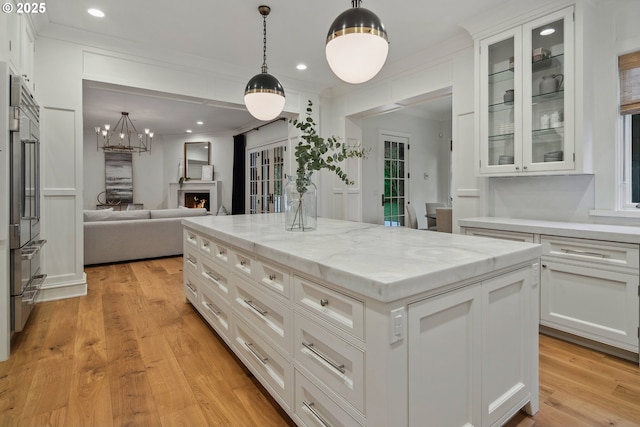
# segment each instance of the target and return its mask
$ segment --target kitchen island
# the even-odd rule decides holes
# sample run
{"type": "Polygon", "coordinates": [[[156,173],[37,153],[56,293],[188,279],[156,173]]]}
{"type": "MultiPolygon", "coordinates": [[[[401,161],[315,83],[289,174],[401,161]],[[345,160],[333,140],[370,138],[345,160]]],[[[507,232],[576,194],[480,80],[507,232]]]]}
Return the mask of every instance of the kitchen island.
{"type": "Polygon", "coordinates": [[[538,412],[538,359],[537,336],[540,245],[319,218],[317,231],[305,233],[285,232],[282,214],[259,215],[212,216],[184,219],[184,288],[185,296],[298,425],[314,426],[425,426],[500,425],[523,407],[530,413],[538,412]]]}

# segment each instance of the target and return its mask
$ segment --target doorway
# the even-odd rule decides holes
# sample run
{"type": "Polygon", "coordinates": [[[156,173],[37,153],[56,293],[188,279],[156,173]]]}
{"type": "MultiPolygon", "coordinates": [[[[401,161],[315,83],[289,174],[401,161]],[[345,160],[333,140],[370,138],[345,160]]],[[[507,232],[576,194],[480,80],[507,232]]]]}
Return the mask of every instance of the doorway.
{"type": "Polygon", "coordinates": [[[408,200],[409,156],[408,158],[409,142],[409,138],[396,135],[381,134],[381,138],[383,147],[383,192],[382,196],[383,216],[383,224],[386,226],[404,226],[406,220],[404,207],[408,200]]]}
{"type": "Polygon", "coordinates": [[[247,169],[249,174],[248,187],[248,205],[250,214],[267,213],[277,213],[282,212],[283,206],[283,193],[285,173],[285,163],[286,141],[279,141],[273,143],[249,150],[248,153],[248,165],[247,169]]]}

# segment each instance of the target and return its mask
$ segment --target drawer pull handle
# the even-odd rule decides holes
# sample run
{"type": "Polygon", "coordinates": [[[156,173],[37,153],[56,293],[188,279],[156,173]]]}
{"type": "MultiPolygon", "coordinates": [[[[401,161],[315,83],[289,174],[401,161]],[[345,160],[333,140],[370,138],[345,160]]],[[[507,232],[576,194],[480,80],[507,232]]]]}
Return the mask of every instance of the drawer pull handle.
{"type": "Polygon", "coordinates": [[[210,278],[218,282],[222,281],[220,280],[222,279],[218,276],[215,276],[213,272],[207,271],[204,273],[210,278]]]}
{"type": "Polygon", "coordinates": [[[268,279],[272,281],[274,281],[276,278],[277,277],[276,274],[269,274],[268,279]]]}
{"type": "Polygon", "coordinates": [[[205,303],[206,308],[210,311],[217,317],[219,317],[220,313],[220,311],[216,311],[214,306],[211,304],[207,302],[208,303],[205,303]]]}
{"type": "Polygon", "coordinates": [[[186,283],[187,288],[189,288],[195,295],[197,292],[197,288],[193,287],[193,285],[189,282],[186,283]]]}
{"type": "Polygon", "coordinates": [[[205,249],[209,249],[210,245],[210,243],[208,242],[203,242],[202,248],[203,247],[205,249]]]}
{"type": "Polygon", "coordinates": [[[218,256],[224,256],[226,255],[226,251],[224,250],[219,250],[218,254],[220,255],[218,256]]]}
{"type": "Polygon", "coordinates": [[[302,345],[310,351],[315,355],[330,365],[342,374],[346,373],[344,364],[339,365],[328,357],[320,352],[315,348],[313,343],[302,342],[302,345]]]}
{"type": "Polygon", "coordinates": [[[252,309],[259,314],[263,316],[266,316],[268,312],[267,310],[264,310],[260,308],[251,300],[246,300],[245,298],[244,302],[252,309]]]}
{"type": "Polygon", "coordinates": [[[248,262],[245,260],[241,260],[240,262],[240,266],[244,266],[243,267],[247,265],[248,262]]]}
{"type": "Polygon", "coordinates": [[[322,299],[320,300],[320,304],[322,307],[326,307],[329,303],[328,299],[322,299]]]}
{"type": "Polygon", "coordinates": [[[309,403],[307,401],[303,401],[304,406],[323,426],[327,427],[331,427],[331,424],[326,421],[318,412],[314,407],[314,403],[313,402],[309,403]]]}
{"type": "Polygon", "coordinates": [[[254,343],[247,343],[245,342],[246,347],[253,353],[255,357],[259,359],[262,363],[266,365],[268,360],[268,358],[261,355],[258,351],[254,349],[253,344],[254,343]]]}
{"type": "Polygon", "coordinates": [[[564,252],[567,254],[571,254],[587,256],[594,256],[599,257],[604,259],[609,258],[610,258],[610,255],[606,254],[601,254],[601,253],[585,251],[581,250],[566,249],[562,249],[560,250],[564,252]]]}
{"type": "Polygon", "coordinates": [[[187,259],[187,261],[195,266],[197,266],[197,258],[193,258],[188,256],[187,259]]]}

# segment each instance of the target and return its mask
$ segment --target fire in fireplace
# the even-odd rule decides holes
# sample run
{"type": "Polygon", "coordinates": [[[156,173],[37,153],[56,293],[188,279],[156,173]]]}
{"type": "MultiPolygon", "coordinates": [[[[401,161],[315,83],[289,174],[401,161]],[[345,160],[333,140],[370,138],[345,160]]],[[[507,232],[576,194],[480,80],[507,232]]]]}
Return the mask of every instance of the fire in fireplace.
{"type": "Polygon", "coordinates": [[[209,193],[207,192],[184,192],[184,206],[188,208],[205,208],[210,212],[209,193]]]}

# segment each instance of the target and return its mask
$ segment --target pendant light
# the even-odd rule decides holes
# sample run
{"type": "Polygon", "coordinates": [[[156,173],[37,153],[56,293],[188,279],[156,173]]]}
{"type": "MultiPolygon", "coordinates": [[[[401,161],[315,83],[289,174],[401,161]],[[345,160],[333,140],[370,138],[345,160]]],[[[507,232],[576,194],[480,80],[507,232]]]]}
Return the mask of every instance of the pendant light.
{"type": "Polygon", "coordinates": [[[265,121],[271,120],[277,117],[283,110],[285,103],[285,95],[283,87],[278,80],[267,72],[266,55],[266,18],[270,12],[270,6],[260,5],[258,9],[263,18],[263,63],[261,69],[261,73],[256,75],[250,79],[245,88],[244,102],[248,110],[255,118],[265,121]]]}
{"type": "Polygon", "coordinates": [[[328,63],[334,74],[345,82],[354,84],[366,82],[375,76],[385,63],[388,52],[389,44],[386,31],[383,24],[377,15],[367,9],[360,7],[361,0],[352,0],[352,8],[345,11],[335,19],[329,30],[326,41],[325,53],[328,63]]]}

